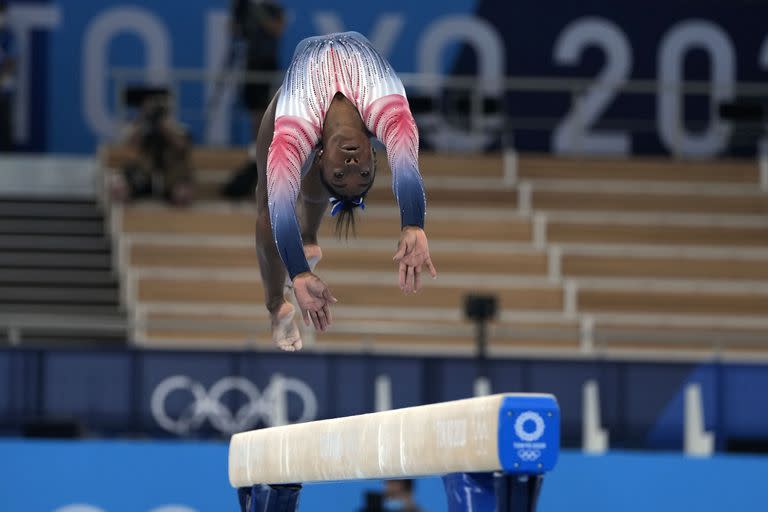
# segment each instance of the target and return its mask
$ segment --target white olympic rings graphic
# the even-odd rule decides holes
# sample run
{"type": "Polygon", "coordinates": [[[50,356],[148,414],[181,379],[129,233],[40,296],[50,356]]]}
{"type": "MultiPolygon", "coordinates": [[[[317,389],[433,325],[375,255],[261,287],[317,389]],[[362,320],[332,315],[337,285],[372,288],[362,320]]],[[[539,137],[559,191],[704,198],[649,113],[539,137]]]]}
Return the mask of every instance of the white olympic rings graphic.
{"type": "Polygon", "coordinates": [[[533,449],[529,450],[525,449],[521,449],[517,451],[518,457],[522,460],[527,462],[531,462],[536,460],[541,457],[541,451],[533,449]]]}
{"type": "Polygon", "coordinates": [[[518,416],[514,425],[514,429],[517,436],[523,441],[530,442],[534,442],[538,440],[543,436],[545,429],[545,424],[541,415],[533,411],[525,411],[518,416]],[[534,430],[531,432],[526,431],[525,424],[528,420],[534,422],[534,430]]]}
{"type": "Polygon", "coordinates": [[[275,375],[262,393],[251,381],[243,377],[225,377],[214,383],[208,392],[202,384],[187,376],[175,375],[167,378],[159,383],[152,393],[150,407],[155,420],[164,430],[181,435],[186,435],[200,428],[207,419],[215,429],[225,434],[232,434],[254,428],[260,419],[268,426],[274,426],[279,423],[287,422],[287,418],[278,418],[279,411],[278,401],[286,402],[290,393],[297,396],[302,404],[302,414],[294,422],[310,421],[316,418],[318,409],[317,399],[312,389],[304,382],[298,379],[275,375]],[[170,416],[165,407],[170,393],[180,391],[190,393],[193,401],[175,418],[170,416]],[[246,403],[234,411],[222,402],[223,394],[234,390],[245,396],[246,403]]]}

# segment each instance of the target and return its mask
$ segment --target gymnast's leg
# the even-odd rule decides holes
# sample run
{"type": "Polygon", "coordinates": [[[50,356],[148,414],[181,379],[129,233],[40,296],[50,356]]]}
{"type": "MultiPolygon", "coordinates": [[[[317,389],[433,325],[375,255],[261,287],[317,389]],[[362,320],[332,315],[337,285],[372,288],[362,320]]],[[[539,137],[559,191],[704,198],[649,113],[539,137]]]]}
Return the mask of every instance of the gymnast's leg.
{"type": "MultiPolygon", "coordinates": [[[[285,297],[285,293],[292,293],[288,276],[277,251],[272,232],[267,203],[266,180],[260,180],[257,189],[257,208],[256,239],[260,270],[264,287],[266,305],[271,317],[272,340],[277,346],[286,351],[296,351],[302,348],[301,335],[295,320],[295,308],[285,297]]],[[[317,233],[328,204],[328,195],[320,182],[318,172],[313,168],[302,182],[300,210],[300,218],[305,254],[312,270],[323,256],[317,241],[317,233]]]]}
{"type": "Polygon", "coordinates": [[[272,339],[275,344],[283,350],[290,351],[301,350],[302,342],[298,328],[294,320],[295,310],[293,306],[284,299],[284,287],[287,274],[276,248],[272,233],[268,212],[260,212],[256,224],[256,240],[260,271],[264,288],[266,306],[270,314],[271,319],[272,339]]]}

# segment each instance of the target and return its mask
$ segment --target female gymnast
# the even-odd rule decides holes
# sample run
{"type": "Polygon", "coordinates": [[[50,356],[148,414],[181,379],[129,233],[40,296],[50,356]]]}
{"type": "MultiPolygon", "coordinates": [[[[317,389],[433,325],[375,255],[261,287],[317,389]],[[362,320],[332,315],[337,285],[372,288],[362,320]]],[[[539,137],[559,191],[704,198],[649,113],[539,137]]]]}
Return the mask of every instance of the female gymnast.
{"type": "Polygon", "coordinates": [[[302,341],[294,319],[294,306],[285,300],[285,293],[292,288],[306,325],[324,331],[332,323],[331,306],[337,301],[326,284],[312,272],[323,255],[317,241],[317,233],[323,216],[330,203],[332,215],[337,217],[337,235],[354,227],[354,211],[365,208],[364,201],[376,175],[376,155],[369,138],[376,137],[385,145],[392,171],[393,189],[401,214],[401,231],[398,247],[393,259],[399,266],[399,285],[404,294],[419,291],[422,268],[436,277],[424,231],[425,199],[422,179],[418,169],[418,132],[402,84],[389,64],[360,33],[346,32],[304,39],[297,47],[283,82],[267,109],[257,139],[257,163],[258,167],[256,244],[267,308],[271,314],[272,339],[283,351],[301,350],[302,341]],[[296,208],[299,196],[302,202],[298,214],[296,208]]]}

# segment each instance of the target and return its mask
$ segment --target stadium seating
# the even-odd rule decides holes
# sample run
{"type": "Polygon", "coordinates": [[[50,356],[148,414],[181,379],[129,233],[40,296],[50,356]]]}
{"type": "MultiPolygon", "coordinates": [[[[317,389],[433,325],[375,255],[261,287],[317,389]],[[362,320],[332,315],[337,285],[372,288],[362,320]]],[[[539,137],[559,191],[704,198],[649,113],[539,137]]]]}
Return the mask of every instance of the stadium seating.
{"type": "Polygon", "coordinates": [[[5,327],[0,333],[0,339],[13,344],[23,343],[27,345],[50,341],[83,344],[125,344],[127,331],[124,316],[120,313],[117,275],[112,269],[111,244],[105,229],[102,214],[94,201],[52,197],[43,199],[14,196],[0,197],[0,309],[1,325],[5,327]]]}
{"type": "MultiPolygon", "coordinates": [[[[321,240],[325,256],[318,269],[339,299],[334,328],[314,339],[310,331],[305,338],[317,350],[336,348],[379,352],[440,351],[467,353],[473,351],[474,327],[463,319],[463,295],[479,291],[498,295],[502,312],[490,331],[492,353],[574,354],[599,352],[631,356],[650,356],[662,348],[668,353],[699,357],[767,352],[768,269],[768,194],[759,191],[757,163],[746,161],[686,162],[657,159],[572,159],[533,155],[519,156],[512,180],[501,154],[457,156],[422,153],[421,166],[428,194],[428,235],[440,277],[415,296],[403,297],[397,288],[395,270],[391,260],[400,227],[390,188],[389,171],[384,162],[358,228],[358,238],[348,241],[334,239],[330,220],[322,227],[321,240]]],[[[233,150],[197,149],[194,158],[198,179],[198,201],[190,209],[177,209],[151,202],[111,208],[124,301],[130,310],[135,341],[140,345],[184,347],[244,347],[269,345],[269,328],[253,245],[254,205],[224,203],[214,193],[244,154],[233,150]]],[[[119,165],[120,153],[106,148],[101,154],[106,170],[119,165]]]]}

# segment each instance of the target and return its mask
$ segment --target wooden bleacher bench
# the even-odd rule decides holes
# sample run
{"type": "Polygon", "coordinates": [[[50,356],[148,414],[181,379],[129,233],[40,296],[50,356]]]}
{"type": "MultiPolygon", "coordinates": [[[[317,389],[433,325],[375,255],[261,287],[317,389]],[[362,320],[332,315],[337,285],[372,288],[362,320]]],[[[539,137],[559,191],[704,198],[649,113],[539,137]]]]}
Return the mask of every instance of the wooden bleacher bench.
{"type": "Polygon", "coordinates": [[[586,313],[604,313],[608,312],[627,313],[644,313],[703,315],[762,316],[768,315],[768,294],[744,291],[738,292],[725,290],[720,292],[710,291],[688,291],[637,289],[616,290],[598,289],[581,289],[578,296],[579,309],[586,313]]]}
{"type": "MultiPolygon", "coordinates": [[[[129,264],[136,267],[147,268],[157,267],[211,269],[216,268],[256,270],[259,266],[253,247],[212,247],[208,246],[192,247],[165,245],[158,245],[137,243],[132,245],[129,257],[129,264]]],[[[435,258],[442,272],[451,273],[461,273],[535,275],[543,277],[547,275],[547,255],[540,251],[523,251],[515,253],[504,253],[484,252],[473,255],[470,262],[464,250],[441,251],[435,258]]],[[[320,269],[341,271],[348,270],[393,271],[392,250],[387,250],[375,248],[350,250],[341,244],[330,247],[326,243],[323,250],[324,257],[320,269]]]]}
{"type": "Polygon", "coordinates": [[[768,247],[768,225],[751,227],[704,225],[669,225],[630,223],[618,223],[611,220],[604,222],[574,222],[562,220],[553,220],[547,224],[547,237],[550,242],[582,244],[588,243],[603,244],[678,246],[698,245],[702,246],[755,247],[768,247]]]}
{"type": "MultiPolygon", "coordinates": [[[[129,234],[154,233],[210,235],[234,235],[252,238],[254,232],[255,212],[241,209],[233,211],[221,210],[126,207],[121,220],[123,232],[129,234]]],[[[466,239],[531,241],[532,232],[529,219],[512,215],[507,219],[495,220],[491,223],[467,219],[460,215],[440,218],[436,209],[430,209],[430,237],[436,239],[454,238],[459,239],[466,239]]],[[[358,233],[361,237],[384,237],[396,240],[400,230],[400,223],[397,210],[393,208],[375,210],[369,207],[360,218],[358,233]]],[[[326,221],[321,229],[322,236],[333,237],[333,225],[326,221]]]]}
{"type": "Polygon", "coordinates": [[[728,195],[696,194],[690,193],[658,194],[639,192],[588,192],[561,190],[533,190],[533,203],[536,208],[552,211],[599,211],[662,212],[715,214],[768,215],[768,195],[728,195]]]}
{"type": "Polygon", "coordinates": [[[760,280],[768,281],[768,255],[763,259],[754,259],[719,257],[698,258],[692,257],[644,257],[639,255],[627,256],[620,256],[593,254],[564,254],[562,264],[563,274],[575,277],[615,277],[619,278],[682,279],[760,280]]]}
{"type": "Polygon", "coordinates": [[[644,181],[700,183],[704,182],[723,183],[758,183],[759,171],[755,162],[744,161],[740,160],[711,162],[679,161],[666,158],[652,157],[636,157],[620,159],[614,158],[554,158],[550,156],[521,155],[519,159],[519,175],[521,179],[575,180],[644,181]]]}
{"type": "MultiPolygon", "coordinates": [[[[329,220],[320,232],[325,256],[317,271],[326,276],[340,302],[336,310],[337,327],[317,336],[316,348],[323,349],[471,353],[474,341],[472,327],[463,319],[462,302],[465,293],[482,290],[499,295],[502,317],[491,329],[491,349],[499,354],[579,354],[588,349],[610,354],[687,354],[695,358],[719,350],[736,354],[768,353],[768,342],[763,346],[752,341],[768,333],[768,322],[757,321],[768,313],[768,297],[763,287],[768,281],[768,222],[761,221],[768,208],[768,196],[757,189],[757,165],[738,161],[692,163],[658,159],[563,159],[534,155],[520,155],[516,176],[529,188],[531,212],[517,212],[521,189],[503,181],[504,163],[501,154],[456,156],[422,153],[419,164],[428,184],[428,229],[440,278],[415,296],[403,297],[397,288],[391,258],[399,227],[386,168],[372,191],[358,227],[358,239],[347,244],[334,239],[329,220]],[[593,328],[591,348],[583,346],[585,327],[593,328]],[[712,319],[722,320],[722,330],[712,330],[712,319]],[[670,326],[669,319],[686,319],[679,325],[670,326]]],[[[181,211],[158,204],[136,204],[117,211],[124,265],[123,275],[142,326],[140,343],[170,347],[269,346],[269,329],[253,246],[254,211],[252,205],[233,206],[220,201],[206,202],[181,211]]],[[[245,156],[242,150],[197,148],[193,160],[208,198],[245,156]]],[[[106,168],[120,166],[120,151],[106,149],[101,158],[106,168]]]]}

